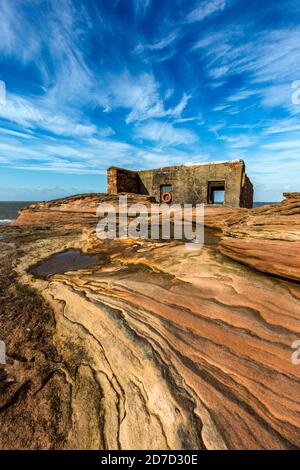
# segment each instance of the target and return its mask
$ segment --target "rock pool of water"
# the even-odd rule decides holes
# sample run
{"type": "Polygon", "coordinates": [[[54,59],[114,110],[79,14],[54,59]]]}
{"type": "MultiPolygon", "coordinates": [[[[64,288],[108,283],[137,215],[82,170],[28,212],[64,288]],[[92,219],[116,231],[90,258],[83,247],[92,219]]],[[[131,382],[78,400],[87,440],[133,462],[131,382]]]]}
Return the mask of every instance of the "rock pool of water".
{"type": "Polygon", "coordinates": [[[71,271],[83,269],[96,265],[103,264],[104,260],[104,256],[99,254],[83,254],[80,250],[74,249],[71,249],[55,254],[34,266],[30,268],[29,272],[37,277],[46,278],[55,274],[62,274],[66,272],[71,271]]]}

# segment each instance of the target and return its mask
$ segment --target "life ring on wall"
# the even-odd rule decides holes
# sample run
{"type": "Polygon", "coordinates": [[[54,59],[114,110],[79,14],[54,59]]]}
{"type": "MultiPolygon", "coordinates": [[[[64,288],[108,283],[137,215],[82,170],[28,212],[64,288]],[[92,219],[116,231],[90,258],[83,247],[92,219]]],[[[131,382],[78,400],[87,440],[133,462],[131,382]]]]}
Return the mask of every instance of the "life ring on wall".
{"type": "Polygon", "coordinates": [[[167,203],[165,204],[170,204],[172,200],[172,194],[170,192],[166,192],[162,194],[161,197],[162,202],[167,203]]]}

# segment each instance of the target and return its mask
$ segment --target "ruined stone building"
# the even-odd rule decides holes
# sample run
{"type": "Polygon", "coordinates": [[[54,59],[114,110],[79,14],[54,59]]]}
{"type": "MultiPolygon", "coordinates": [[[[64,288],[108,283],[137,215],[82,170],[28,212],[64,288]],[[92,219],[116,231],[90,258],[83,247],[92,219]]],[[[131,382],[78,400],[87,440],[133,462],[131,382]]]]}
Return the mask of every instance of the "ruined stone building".
{"type": "Polygon", "coordinates": [[[245,164],[243,160],[222,162],[197,164],[189,166],[173,166],[150,170],[135,171],[114,167],[108,168],[108,193],[113,194],[118,194],[123,192],[148,195],[154,197],[157,202],[170,202],[184,204],[194,204],[198,203],[211,204],[223,204],[235,207],[242,207],[251,208],[253,204],[253,186],[246,174],[245,169],[245,164]]]}

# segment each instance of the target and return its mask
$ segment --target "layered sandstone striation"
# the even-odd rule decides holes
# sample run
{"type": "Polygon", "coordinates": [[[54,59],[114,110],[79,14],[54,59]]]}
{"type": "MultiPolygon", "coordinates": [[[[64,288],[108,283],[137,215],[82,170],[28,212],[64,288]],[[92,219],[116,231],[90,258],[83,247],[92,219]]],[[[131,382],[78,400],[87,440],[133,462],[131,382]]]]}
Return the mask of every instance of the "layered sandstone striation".
{"type": "Polygon", "coordinates": [[[273,205],[265,206],[249,211],[239,220],[233,223],[229,223],[222,233],[224,237],[219,246],[221,252],[225,255],[237,261],[266,273],[298,281],[300,280],[300,193],[284,193],[285,199],[282,203],[273,205]]]}
{"type": "MultiPolygon", "coordinates": [[[[97,221],[97,210],[100,204],[106,204],[118,208],[120,195],[109,195],[105,193],[87,193],[47,202],[43,202],[35,203],[21,210],[18,219],[12,223],[12,226],[42,225],[46,226],[55,225],[61,225],[65,228],[70,227],[94,225],[97,221]]],[[[128,204],[141,203],[148,206],[153,199],[148,196],[127,194],[123,194],[127,196],[128,204]]]]}
{"type": "MultiPolygon", "coordinates": [[[[48,228],[26,225],[3,229],[7,235],[0,242],[0,280],[1,286],[0,335],[6,339],[8,364],[0,373],[0,448],[101,449],[287,449],[300,447],[300,367],[292,363],[293,342],[300,338],[300,287],[297,283],[265,275],[223,256],[216,245],[206,245],[202,250],[192,249],[181,242],[156,242],[148,240],[113,240],[101,241],[96,237],[94,224],[84,224],[84,218],[72,227],[60,221],[48,228]],[[80,249],[83,253],[98,254],[100,262],[87,268],[53,275],[46,279],[37,279],[29,269],[54,254],[69,249],[80,249]]],[[[295,196],[289,196],[284,204],[251,211],[240,209],[209,207],[206,224],[224,231],[228,240],[247,240],[248,235],[235,239],[232,234],[244,231],[243,224],[250,226],[250,213],[259,214],[266,220],[266,211],[277,222],[276,211],[282,213],[281,217],[296,217],[295,196]]],[[[253,240],[294,244],[298,242],[269,238],[253,238],[253,240]]],[[[266,233],[271,233],[269,224],[263,226],[266,233]]],[[[291,237],[291,231],[285,230],[286,237],[291,237]]],[[[27,210],[28,218],[35,211],[27,210]]]]}
{"type": "MultiPolygon", "coordinates": [[[[95,226],[99,218],[97,215],[97,209],[103,204],[112,206],[118,214],[119,206],[119,196],[127,196],[128,207],[134,204],[142,204],[149,208],[155,201],[153,197],[128,193],[112,194],[100,193],[88,194],[81,194],[65,198],[52,201],[35,203],[21,210],[17,219],[11,225],[15,227],[34,226],[43,226],[48,228],[52,226],[67,228],[77,228],[91,226],[95,226]]],[[[249,210],[241,208],[234,208],[229,206],[207,205],[205,208],[205,226],[215,229],[220,230],[229,225],[239,222],[249,210]]],[[[195,219],[195,214],[191,210],[190,218],[195,219]]],[[[171,213],[171,220],[175,215],[171,213]]]]}

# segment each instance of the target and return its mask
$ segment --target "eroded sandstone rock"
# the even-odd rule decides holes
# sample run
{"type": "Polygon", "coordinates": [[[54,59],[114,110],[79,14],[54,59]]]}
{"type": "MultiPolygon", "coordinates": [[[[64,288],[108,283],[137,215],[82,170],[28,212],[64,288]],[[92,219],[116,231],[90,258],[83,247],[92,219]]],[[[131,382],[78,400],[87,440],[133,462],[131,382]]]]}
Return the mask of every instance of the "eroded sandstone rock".
{"type": "Polygon", "coordinates": [[[237,261],[269,274],[280,276],[293,280],[300,281],[300,256],[299,252],[300,244],[300,193],[284,193],[285,199],[282,203],[266,206],[248,211],[237,223],[231,224],[224,228],[223,235],[224,237],[219,245],[220,251],[225,255],[237,261]]]}
{"type": "MultiPolygon", "coordinates": [[[[0,374],[0,427],[0,448],[115,449],[286,449],[300,447],[300,369],[292,361],[292,345],[300,336],[300,288],[298,284],[264,275],[223,256],[215,245],[205,247],[201,250],[190,250],[181,242],[160,243],[147,240],[99,240],[81,212],[89,212],[90,203],[76,198],[65,205],[69,207],[78,205],[78,224],[70,225],[70,211],[57,210],[64,202],[54,203],[53,214],[67,212],[48,230],[28,222],[40,220],[40,205],[21,214],[26,225],[7,228],[9,236],[0,241],[0,281],[4,287],[1,294],[0,325],[7,339],[8,373],[13,382],[7,382],[0,374]],[[43,281],[28,273],[30,267],[54,254],[71,248],[100,254],[103,262],[81,270],[54,275],[43,281]],[[5,264],[9,258],[13,278],[10,282],[5,264]]],[[[288,195],[284,204],[251,211],[209,207],[208,223],[226,230],[226,241],[267,243],[269,254],[271,242],[295,246],[297,233],[288,222],[298,217],[297,196],[288,195]],[[282,226],[288,229],[283,231],[284,241],[277,238],[282,226]],[[260,223],[272,217],[272,224],[260,223]]],[[[262,250],[262,264],[267,262],[262,250]]],[[[242,257],[242,247],[236,251],[242,257]]]]}
{"type": "MultiPolygon", "coordinates": [[[[44,341],[33,343],[24,341],[13,368],[17,382],[8,386],[7,397],[13,396],[14,400],[3,398],[0,410],[0,425],[9,432],[0,435],[0,448],[147,449],[271,449],[300,447],[300,369],[291,363],[292,343],[300,334],[300,286],[267,277],[221,256],[216,247],[206,247],[198,252],[188,250],[184,244],[176,242],[164,243],[136,240],[99,241],[91,228],[81,234],[63,236],[60,232],[49,237],[23,240],[22,249],[15,266],[19,282],[37,290],[52,308],[54,316],[53,353],[45,357],[41,352],[44,341]],[[107,263],[77,271],[52,276],[49,280],[39,280],[26,273],[29,267],[49,255],[71,247],[103,254],[107,263]],[[5,437],[14,433],[13,442],[5,437]],[[50,420],[52,407],[55,412],[50,420]]],[[[13,355],[15,337],[12,331],[8,352],[9,357],[13,355]]],[[[18,342],[26,333],[26,328],[21,328],[18,342]]]]}
{"type": "MultiPolygon", "coordinates": [[[[119,195],[109,195],[105,193],[99,193],[91,194],[81,194],[57,200],[46,202],[35,203],[21,210],[18,219],[11,224],[12,226],[41,225],[61,225],[65,228],[83,225],[86,226],[96,224],[97,220],[97,216],[96,211],[100,203],[110,204],[117,208],[119,203],[119,195]]],[[[151,197],[140,195],[126,194],[128,200],[128,204],[137,203],[142,203],[147,206],[153,201],[151,197]]]]}

